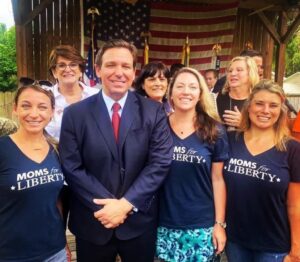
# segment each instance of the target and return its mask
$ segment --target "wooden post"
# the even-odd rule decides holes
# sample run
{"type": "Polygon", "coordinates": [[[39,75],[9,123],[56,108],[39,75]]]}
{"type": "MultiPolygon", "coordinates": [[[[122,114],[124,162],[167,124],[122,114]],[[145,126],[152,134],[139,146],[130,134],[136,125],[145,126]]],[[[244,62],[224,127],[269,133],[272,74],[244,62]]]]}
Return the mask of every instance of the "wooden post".
{"type": "MultiPolygon", "coordinates": [[[[275,67],[275,81],[279,83],[278,84],[282,86],[283,85],[283,81],[285,70],[285,56],[286,44],[281,41],[278,45],[276,54],[275,67]]],[[[287,19],[284,11],[282,11],[279,18],[279,22],[278,24],[279,28],[279,32],[281,36],[284,36],[287,31],[287,19]]]]}
{"type": "Polygon", "coordinates": [[[26,26],[22,25],[24,18],[25,14],[28,13],[27,5],[22,1],[17,0],[13,0],[12,3],[13,10],[14,14],[14,18],[16,26],[15,25],[16,31],[16,47],[17,69],[17,77],[23,76],[27,76],[28,75],[27,66],[28,57],[27,56],[27,47],[26,26]]]}
{"type": "MultiPolygon", "coordinates": [[[[275,45],[274,40],[270,34],[263,34],[262,45],[262,49],[264,65],[264,78],[269,79],[273,78],[272,77],[272,65],[273,59],[274,47],[275,45]]],[[[271,14],[268,14],[268,18],[269,18],[272,24],[275,24],[275,16],[272,12],[271,14]]]]}

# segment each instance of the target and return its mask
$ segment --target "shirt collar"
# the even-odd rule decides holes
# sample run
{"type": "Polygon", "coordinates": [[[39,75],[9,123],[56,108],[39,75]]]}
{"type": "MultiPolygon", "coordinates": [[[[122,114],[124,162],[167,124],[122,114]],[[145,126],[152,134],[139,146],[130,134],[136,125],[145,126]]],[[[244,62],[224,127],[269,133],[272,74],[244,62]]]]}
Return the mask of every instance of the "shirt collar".
{"type": "Polygon", "coordinates": [[[103,90],[102,91],[102,95],[107,108],[109,112],[112,110],[112,107],[115,102],[118,102],[121,107],[122,111],[123,110],[128,94],[128,90],[125,94],[120,100],[116,101],[111,98],[112,97],[107,96],[103,90]]]}
{"type": "MultiPolygon", "coordinates": [[[[53,91],[52,89],[55,98],[62,97],[64,96],[59,92],[59,90],[58,83],[56,83],[53,87],[53,91]]],[[[87,87],[84,83],[80,82],[79,83],[79,84],[82,88],[82,97],[85,98],[89,96],[89,92],[88,92],[86,87],[87,87]]]]}

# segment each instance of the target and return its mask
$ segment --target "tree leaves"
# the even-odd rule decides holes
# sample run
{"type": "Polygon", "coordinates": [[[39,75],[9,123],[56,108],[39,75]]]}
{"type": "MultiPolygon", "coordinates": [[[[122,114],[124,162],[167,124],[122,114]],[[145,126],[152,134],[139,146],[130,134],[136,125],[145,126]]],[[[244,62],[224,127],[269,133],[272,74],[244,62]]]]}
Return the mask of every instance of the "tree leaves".
{"type": "Polygon", "coordinates": [[[17,76],[16,55],[16,45],[15,28],[14,26],[7,30],[5,24],[0,23],[0,91],[5,92],[3,91],[8,91],[16,89],[17,85],[17,76]]]}
{"type": "Polygon", "coordinates": [[[300,37],[299,32],[295,34],[289,42],[286,47],[286,76],[289,76],[299,71],[300,71],[300,50],[299,52],[300,46],[300,37]]]}

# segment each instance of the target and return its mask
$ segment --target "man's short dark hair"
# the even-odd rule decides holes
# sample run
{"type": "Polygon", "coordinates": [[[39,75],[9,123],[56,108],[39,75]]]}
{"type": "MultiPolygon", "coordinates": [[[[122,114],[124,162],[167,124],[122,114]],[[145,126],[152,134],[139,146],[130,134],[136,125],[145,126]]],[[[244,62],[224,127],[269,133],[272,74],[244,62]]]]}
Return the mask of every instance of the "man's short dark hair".
{"type": "Polygon", "coordinates": [[[133,66],[135,69],[137,61],[137,56],[138,52],[136,47],[133,44],[126,41],[122,39],[113,39],[108,41],[107,41],[98,52],[95,59],[95,64],[101,67],[102,63],[102,58],[106,50],[114,48],[124,48],[129,50],[133,57],[133,66]]]}
{"type": "Polygon", "coordinates": [[[213,73],[214,77],[217,78],[218,78],[219,73],[218,70],[214,69],[207,69],[206,71],[205,69],[204,76],[206,73],[210,73],[209,72],[213,73]]]}
{"type": "Polygon", "coordinates": [[[176,72],[182,68],[185,67],[183,64],[179,63],[175,63],[171,65],[170,70],[170,76],[173,77],[176,72]]]}
{"type": "Polygon", "coordinates": [[[246,49],[242,51],[241,50],[240,56],[244,56],[255,57],[263,57],[263,54],[260,52],[256,50],[252,49],[246,49]]]}

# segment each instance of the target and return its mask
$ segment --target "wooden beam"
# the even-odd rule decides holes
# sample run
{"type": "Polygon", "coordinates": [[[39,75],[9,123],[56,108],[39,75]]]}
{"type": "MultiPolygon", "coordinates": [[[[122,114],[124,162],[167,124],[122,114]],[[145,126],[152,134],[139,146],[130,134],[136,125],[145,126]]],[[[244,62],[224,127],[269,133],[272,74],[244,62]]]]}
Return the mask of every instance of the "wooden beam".
{"type": "Polygon", "coordinates": [[[26,38],[26,34],[25,27],[20,25],[16,24],[16,47],[17,67],[17,75],[18,79],[23,76],[27,76],[28,75],[27,68],[26,44],[27,44],[26,38]]]}
{"type": "Polygon", "coordinates": [[[33,10],[31,11],[27,17],[27,18],[24,19],[24,21],[22,21],[22,25],[26,25],[27,24],[34,20],[35,17],[39,15],[42,11],[50,5],[54,0],[42,0],[40,4],[33,10]]]}
{"type": "MultiPolygon", "coordinates": [[[[286,44],[285,44],[281,42],[278,46],[276,55],[275,68],[275,81],[279,83],[278,84],[282,86],[283,85],[283,81],[285,70],[285,58],[286,44]]],[[[279,31],[281,35],[285,35],[287,31],[287,21],[286,17],[283,12],[280,15],[279,20],[279,24],[278,22],[279,27],[279,31]]]]}
{"type": "Polygon", "coordinates": [[[263,12],[261,12],[257,14],[266,28],[269,32],[273,38],[277,43],[278,44],[282,43],[281,42],[281,38],[279,34],[277,33],[276,29],[270,22],[263,12]]]}
{"type": "Polygon", "coordinates": [[[298,14],[298,15],[293,22],[289,27],[287,31],[282,38],[282,42],[285,44],[287,44],[287,43],[294,34],[298,28],[300,24],[300,14],[298,14]]]}
{"type": "MultiPolygon", "coordinates": [[[[274,48],[274,40],[271,36],[271,35],[267,33],[263,33],[262,36],[262,46],[261,51],[263,55],[264,71],[264,78],[267,79],[271,79],[272,77],[272,67],[274,48]]],[[[272,24],[275,24],[276,19],[276,15],[273,13],[269,13],[268,15],[268,19],[270,20],[272,24]]],[[[265,29],[264,32],[266,32],[265,29]]]]}
{"type": "Polygon", "coordinates": [[[11,0],[13,12],[13,14],[16,26],[17,25],[21,25],[21,23],[23,19],[24,15],[28,14],[26,8],[30,2],[28,2],[17,0],[11,0]]]}

